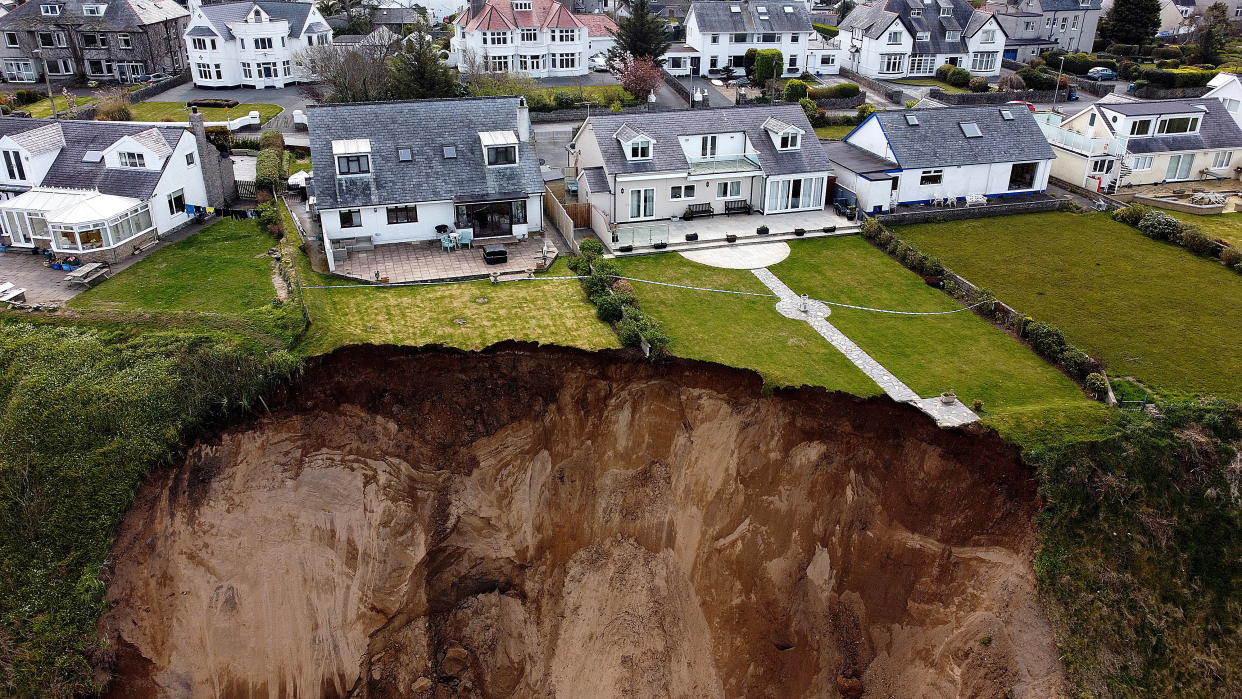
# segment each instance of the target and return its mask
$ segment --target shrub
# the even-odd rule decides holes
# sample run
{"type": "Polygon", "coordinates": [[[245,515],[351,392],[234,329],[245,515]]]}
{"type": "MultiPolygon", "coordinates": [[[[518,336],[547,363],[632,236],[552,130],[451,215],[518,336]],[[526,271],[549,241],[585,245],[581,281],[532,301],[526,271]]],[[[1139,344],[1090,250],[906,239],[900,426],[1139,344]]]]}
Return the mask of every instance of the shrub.
{"type": "Polygon", "coordinates": [[[605,248],[601,241],[592,237],[587,237],[579,243],[579,254],[584,256],[599,257],[604,253],[605,248]]]}
{"type": "Polygon", "coordinates": [[[272,149],[283,150],[285,146],[283,135],[279,131],[271,130],[262,131],[259,141],[261,149],[272,149]]]}
{"type": "Polygon", "coordinates": [[[226,153],[232,148],[233,138],[231,133],[227,127],[223,126],[212,126],[205,129],[207,140],[221,152],[226,153]]]}
{"type": "Polygon", "coordinates": [[[947,82],[948,76],[956,67],[954,65],[946,63],[938,67],[935,72],[936,79],[942,82],[947,82]]]}
{"type": "Polygon", "coordinates": [[[1042,67],[1046,64],[1046,61],[1042,58],[1038,56],[1035,56],[1028,60],[1027,65],[1033,69],[1038,69],[1042,67]]]}
{"type": "Polygon", "coordinates": [[[284,178],[284,163],[283,152],[275,149],[263,149],[259,154],[256,163],[256,186],[265,189],[275,189],[284,178]]]}
{"type": "Polygon", "coordinates": [[[1151,207],[1141,204],[1136,203],[1125,207],[1120,208],[1112,212],[1111,216],[1113,220],[1137,227],[1138,224],[1144,216],[1152,210],[1151,207]]]}
{"type": "Polygon", "coordinates": [[[1242,263],[1242,250],[1233,246],[1229,246],[1220,252],[1220,260],[1228,267],[1235,267],[1242,263]]]}
{"type": "Polygon", "coordinates": [[[45,96],[36,90],[26,89],[19,89],[14,92],[14,101],[19,106],[26,106],[41,101],[45,96]]]}
{"type": "Polygon", "coordinates": [[[620,101],[616,101],[614,100],[609,107],[610,112],[615,113],[619,113],[623,111],[623,107],[620,101]]]}
{"type": "Polygon", "coordinates": [[[234,138],[232,142],[231,148],[241,150],[251,150],[258,151],[262,149],[260,141],[256,139],[246,138],[234,138]]]}
{"type": "Polygon", "coordinates": [[[786,82],[784,93],[784,100],[790,102],[801,100],[807,96],[808,88],[808,84],[800,80],[794,79],[786,82]]]}
{"type": "Polygon", "coordinates": [[[1063,353],[1058,357],[1054,358],[1070,375],[1076,378],[1081,378],[1093,367],[1094,363],[1092,359],[1087,354],[1072,346],[1068,346],[1063,353]]]}
{"type": "Polygon", "coordinates": [[[1163,70],[1174,69],[1181,66],[1181,61],[1176,59],[1167,59],[1156,61],[1156,67],[1163,70]]]}
{"type": "Polygon", "coordinates": [[[186,102],[186,107],[213,108],[222,108],[229,109],[237,107],[239,104],[238,100],[219,98],[204,98],[186,102]]]}
{"type": "Polygon", "coordinates": [[[998,88],[1003,91],[1021,91],[1026,89],[1026,84],[1022,77],[1016,73],[1010,73],[1002,76],[998,82],[998,88]]]}
{"type": "Polygon", "coordinates": [[[1183,56],[1181,49],[1177,47],[1158,47],[1153,49],[1150,55],[1154,59],[1158,60],[1163,59],[1181,59],[1183,56]]]}
{"type": "Polygon", "coordinates": [[[1111,59],[1101,58],[1083,53],[1065,54],[1064,71],[1077,75],[1085,75],[1091,68],[1098,67],[1105,67],[1116,71],[1117,67],[1117,62],[1111,59]]]}
{"type": "Polygon", "coordinates": [[[1120,56],[1135,56],[1138,52],[1138,45],[1119,44],[1115,44],[1108,45],[1107,50],[1108,53],[1120,56]]]}
{"type": "Polygon", "coordinates": [[[271,234],[275,237],[280,238],[283,231],[281,214],[276,203],[270,199],[259,205],[256,210],[256,218],[261,229],[271,234]]]}
{"type": "Polygon", "coordinates": [[[839,33],[839,28],[835,26],[821,24],[819,23],[813,23],[812,26],[821,36],[830,39],[837,37],[839,33]]]}
{"type": "Polygon", "coordinates": [[[753,73],[753,68],[757,60],[758,50],[754,47],[747,49],[744,55],[744,69],[749,76],[753,73]]]}
{"type": "Polygon", "coordinates": [[[856,107],[856,123],[860,123],[876,111],[876,106],[865,103],[856,107]]]}
{"type": "Polygon", "coordinates": [[[894,236],[887,230],[881,227],[880,231],[876,235],[875,241],[880,246],[886,249],[892,243],[894,236]]]}
{"type": "Polygon", "coordinates": [[[1045,357],[1055,360],[1065,353],[1067,343],[1062,332],[1057,328],[1046,323],[1035,321],[1026,326],[1026,337],[1036,352],[1045,357]]]}
{"type": "Polygon", "coordinates": [[[976,93],[988,92],[991,89],[987,79],[981,76],[977,76],[970,79],[968,85],[970,91],[976,93]]]}
{"type": "Polygon", "coordinates": [[[1140,79],[1161,88],[1198,87],[1204,86],[1217,75],[1217,71],[1209,71],[1185,69],[1179,70],[1145,69],[1140,72],[1140,79]]]}
{"type": "Polygon", "coordinates": [[[624,294],[602,294],[594,299],[597,317],[603,322],[614,323],[622,319],[625,307],[635,305],[635,300],[632,295],[624,294]]]}
{"type": "Polygon", "coordinates": [[[1017,76],[1021,77],[1028,89],[1039,90],[1052,90],[1056,85],[1056,77],[1033,68],[1027,67],[1016,72],[1017,76]]]}
{"type": "Polygon", "coordinates": [[[128,96],[122,89],[110,92],[96,102],[96,119],[108,121],[131,121],[133,117],[128,96]]]}
{"type": "Polygon", "coordinates": [[[1176,240],[1182,230],[1182,224],[1171,216],[1161,211],[1150,210],[1140,220],[1136,227],[1145,235],[1156,240],[1176,240]]]}
{"type": "Polygon", "coordinates": [[[622,311],[623,315],[618,324],[618,333],[623,344],[628,347],[638,347],[644,338],[650,346],[653,355],[662,354],[669,343],[669,339],[658,321],[645,314],[635,306],[625,306],[622,311]]]}
{"type": "Polygon", "coordinates": [[[885,231],[883,225],[877,220],[873,218],[867,218],[860,228],[860,233],[869,240],[876,240],[880,233],[885,231]]]}
{"type": "Polygon", "coordinates": [[[779,49],[764,49],[757,52],[754,68],[754,81],[761,84],[780,75],[783,65],[783,55],[779,49]]]}
{"type": "Polygon", "coordinates": [[[1101,373],[1092,372],[1087,375],[1085,379],[1085,385],[1088,390],[1098,397],[1102,397],[1107,393],[1108,387],[1106,378],[1101,373]]]}
{"type": "Polygon", "coordinates": [[[814,101],[808,98],[802,98],[798,100],[798,104],[807,116],[808,120],[812,120],[817,116],[819,111],[820,111],[814,101]]]}
{"type": "Polygon", "coordinates": [[[860,89],[858,85],[851,83],[841,83],[836,85],[816,87],[809,90],[808,95],[814,99],[837,99],[853,97],[860,93],[860,89]]]}
{"type": "Polygon", "coordinates": [[[1132,80],[1138,77],[1141,72],[1141,68],[1137,62],[1127,60],[1120,63],[1118,70],[1118,76],[1123,79],[1128,80],[1132,80]]]}
{"type": "Polygon", "coordinates": [[[947,272],[947,270],[941,261],[934,257],[929,256],[925,260],[923,268],[923,273],[929,276],[938,277],[943,277],[947,272]]]}
{"type": "Polygon", "coordinates": [[[1178,244],[1199,255],[1208,255],[1215,251],[1216,245],[1212,238],[1202,232],[1201,228],[1192,225],[1188,226],[1183,226],[1178,244]]]}
{"type": "Polygon", "coordinates": [[[965,87],[970,83],[971,75],[969,71],[964,68],[954,67],[948,74],[945,82],[952,86],[961,88],[965,87]]]}

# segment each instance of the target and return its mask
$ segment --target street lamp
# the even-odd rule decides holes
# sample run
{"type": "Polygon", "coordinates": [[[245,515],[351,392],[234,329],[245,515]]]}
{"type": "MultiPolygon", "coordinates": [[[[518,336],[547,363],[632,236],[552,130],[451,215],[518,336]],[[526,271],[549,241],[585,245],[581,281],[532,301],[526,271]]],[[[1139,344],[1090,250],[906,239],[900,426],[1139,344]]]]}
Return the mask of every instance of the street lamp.
{"type": "Polygon", "coordinates": [[[1065,57],[1064,54],[1060,59],[1060,64],[1056,84],[1054,90],[1054,97],[1053,101],[1054,109],[1059,93],[1059,87],[1061,79],[1063,75],[1063,69],[1065,57]]]}
{"type": "Polygon", "coordinates": [[[47,93],[52,112],[52,118],[57,120],[58,114],[55,103],[50,80],[50,75],[48,71],[47,61],[41,49],[36,48],[32,50],[32,56],[40,60],[42,64],[47,93]]]}

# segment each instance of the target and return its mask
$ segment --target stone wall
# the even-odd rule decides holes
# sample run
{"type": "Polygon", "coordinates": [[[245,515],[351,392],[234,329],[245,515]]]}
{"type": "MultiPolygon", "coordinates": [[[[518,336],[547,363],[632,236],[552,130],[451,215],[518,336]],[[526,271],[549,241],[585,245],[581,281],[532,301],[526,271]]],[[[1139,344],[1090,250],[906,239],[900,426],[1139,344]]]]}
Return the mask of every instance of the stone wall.
{"type": "Polygon", "coordinates": [[[1140,194],[1136,194],[1132,197],[1136,202],[1165,209],[1200,215],[1208,215],[1224,213],[1226,203],[1201,205],[1179,200],[1147,196],[1140,194]]]}
{"type": "Polygon", "coordinates": [[[1136,89],[1135,96],[1146,99],[1188,99],[1201,97],[1212,89],[1206,86],[1196,87],[1165,88],[1151,85],[1136,89]]]}
{"type": "Polygon", "coordinates": [[[102,250],[77,253],[56,253],[60,256],[69,255],[76,255],[87,262],[102,262],[110,264],[115,264],[134,255],[135,247],[144,249],[156,241],[158,237],[158,232],[155,228],[145,233],[114,248],[102,250]]]}
{"type": "MultiPolygon", "coordinates": [[[[597,115],[613,113],[605,106],[599,107],[563,109],[544,112],[530,112],[531,123],[551,123],[568,122],[581,123],[587,118],[588,113],[597,115]]],[[[674,109],[661,105],[648,104],[622,108],[622,113],[642,113],[668,111],[678,111],[674,109]]]]}
{"type": "Polygon", "coordinates": [[[1066,91],[1039,91],[1035,90],[973,93],[947,93],[938,88],[932,88],[929,92],[929,97],[949,105],[974,105],[1001,104],[1011,101],[1019,100],[1035,103],[1051,103],[1056,98],[1062,100],[1066,97],[1066,91]]]}
{"type": "Polygon", "coordinates": [[[842,66],[840,70],[840,75],[882,96],[889,102],[903,106],[906,102],[915,99],[898,88],[864,76],[842,66]]]}

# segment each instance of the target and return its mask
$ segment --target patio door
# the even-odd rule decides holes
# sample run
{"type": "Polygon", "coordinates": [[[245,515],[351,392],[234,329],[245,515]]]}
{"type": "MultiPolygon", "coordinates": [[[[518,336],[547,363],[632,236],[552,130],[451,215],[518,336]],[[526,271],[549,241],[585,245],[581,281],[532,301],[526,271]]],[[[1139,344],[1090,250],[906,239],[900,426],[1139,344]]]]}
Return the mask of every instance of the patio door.
{"type": "Polygon", "coordinates": [[[123,83],[131,83],[136,82],[139,77],[145,74],[145,68],[143,63],[122,62],[116,64],[115,70],[116,70],[117,79],[123,83]]]}
{"type": "Polygon", "coordinates": [[[816,208],[822,208],[824,177],[809,177],[807,178],[779,179],[769,180],[767,202],[764,212],[773,213],[782,211],[801,210],[816,208]]]}
{"type": "Polygon", "coordinates": [[[1166,180],[1182,180],[1189,179],[1194,158],[1194,154],[1183,154],[1181,155],[1170,156],[1168,167],[1166,174],[1166,180]]]}
{"type": "Polygon", "coordinates": [[[652,188],[644,189],[631,189],[629,195],[629,218],[633,219],[650,218],[654,217],[654,194],[655,190],[652,188]]]}

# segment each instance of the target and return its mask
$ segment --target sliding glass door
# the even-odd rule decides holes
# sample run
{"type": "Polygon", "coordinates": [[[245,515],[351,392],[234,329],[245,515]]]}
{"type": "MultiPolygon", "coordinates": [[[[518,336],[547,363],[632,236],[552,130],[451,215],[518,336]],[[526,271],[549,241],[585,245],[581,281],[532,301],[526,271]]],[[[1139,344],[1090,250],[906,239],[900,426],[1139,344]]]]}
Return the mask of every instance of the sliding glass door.
{"type": "Polygon", "coordinates": [[[629,217],[632,221],[634,219],[649,218],[654,217],[655,213],[654,208],[655,190],[652,188],[644,189],[631,189],[629,193],[629,217]]]}
{"type": "Polygon", "coordinates": [[[1166,172],[1166,180],[1182,180],[1189,179],[1194,158],[1194,154],[1184,154],[1178,155],[1170,156],[1169,161],[1168,168],[1166,172]]]}
{"type": "Polygon", "coordinates": [[[784,179],[769,179],[767,201],[765,208],[765,213],[823,208],[824,176],[815,177],[784,179]]]}

